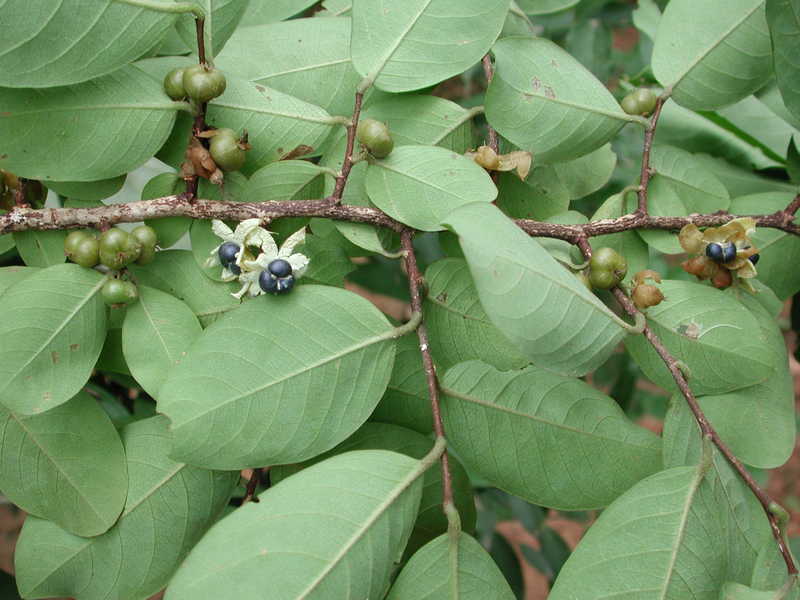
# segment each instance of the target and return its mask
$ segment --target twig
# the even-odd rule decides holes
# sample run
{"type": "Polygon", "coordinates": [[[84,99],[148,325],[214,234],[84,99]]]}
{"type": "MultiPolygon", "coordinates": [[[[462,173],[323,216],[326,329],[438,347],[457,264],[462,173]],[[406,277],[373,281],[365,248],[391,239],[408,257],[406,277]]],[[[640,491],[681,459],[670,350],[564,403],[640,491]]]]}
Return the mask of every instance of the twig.
{"type": "MultiPolygon", "coordinates": [[[[489,124],[487,118],[487,124],[488,146],[497,154],[499,154],[499,143],[496,130],[489,124]]],[[[494,73],[490,55],[486,54],[482,59],[482,63],[487,85],[491,83],[494,73]]],[[[490,174],[492,181],[496,184],[499,177],[499,171],[491,171],[490,174]]]]}
{"type": "Polygon", "coordinates": [[[250,501],[257,503],[259,502],[259,500],[255,493],[261,478],[262,468],[253,468],[246,487],[246,491],[242,501],[242,505],[250,501]]]}
{"type": "Polygon", "coordinates": [[[332,202],[337,203],[341,201],[345,186],[353,164],[353,154],[355,137],[362,106],[364,92],[359,89],[355,95],[354,109],[351,121],[347,126],[347,138],[345,154],[340,175],[336,179],[335,188],[330,198],[332,202]]]}
{"type": "MultiPolygon", "coordinates": [[[[205,45],[205,34],[204,29],[205,21],[204,17],[195,17],[196,37],[199,63],[204,66],[208,65],[207,61],[205,45]]],[[[205,119],[207,108],[207,103],[200,103],[197,107],[197,111],[194,117],[192,132],[192,136],[201,140],[201,143],[207,144],[207,142],[198,137],[207,127],[205,119]]],[[[194,174],[186,179],[186,193],[190,202],[194,202],[197,196],[198,184],[198,175],[194,174]]]]}
{"type": "Polygon", "coordinates": [[[796,196],[784,210],[783,212],[789,217],[791,217],[788,221],[792,221],[795,214],[800,207],[800,192],[796,196]]]}
{"type": "Polygon", "coordinates": [[[644,139],[640,180],[640,185],[638,189],[638,199],[637,214],[645,216],[648,212],[648,192],[649,180],[653,173],[650,167],[650,156],[654,137],[659,117],[666,97],[661,97],[657,98],[655,109],[645,130],[644,139]]]}
{"type": "MultiPolygon", "coordinates": [[[[417,328],[417,334],[420,345],[420,351],[424,368],[433,417],[434,432],[439,439],[444,439],[445,435],[440,408],[439,386],[435,368],[430,351],[427,329],[423,319],[417,328]]],[[[422,297],[420,291],[420,286],[422,279],[416,260],[412,237],[412,230],[404,229],[401,233],[401,244],[405,254],[405,263],[408,280],[412,311],[416,313],[422,313],[422,297]]],[[[449,519],[449,513],[454,505],[453,500],[452,483],[447,451],[443,451],[441,458],[442,481],[443,495],[443,509],[449,519]]]]}
{"type": "Polygon", "coordinates": [[[25,208],[29,206],[26,200],[27,184],[27,179],[20,177],[18,179],[18,186],[14,193],[14,198],[15,206],[19,208],[25,208]]]}

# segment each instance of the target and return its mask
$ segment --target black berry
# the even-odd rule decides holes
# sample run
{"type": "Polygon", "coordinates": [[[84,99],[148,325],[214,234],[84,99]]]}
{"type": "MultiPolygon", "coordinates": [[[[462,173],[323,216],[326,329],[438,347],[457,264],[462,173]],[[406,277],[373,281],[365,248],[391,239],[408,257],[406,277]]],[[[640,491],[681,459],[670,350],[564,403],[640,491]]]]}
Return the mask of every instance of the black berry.
{"type": "Polygon", "coordinates": [[[287,277],[292,274],[292,268],[289,262],[283,259],[275,259],[269,263],[267,270],[276,277],[281,278],[287,277]]]}
{"type": "Polygon", "coordinates": [[[271,293],[278,293],[278,281],[270,274],[268,270],[261,271],[259,278],[259,285],[264,292],[271,293]]]}
{"type": "Polygon", "coordinates": [[[733,244],[729,244],[724,248],[723,253],[723,262],[727,263],[735,260],[737,252],[737,247],[733,244]]]}
{"type": "Polygon", "coordinates": [[[233,271],[230,267],[235,263],[237,255],[240,249],[240,246],[232,242],[225,242],[218,248],[218,256],[221,264],[230,270],[233,271]]]}
{"type": "Polygon", "coordinates": [[[717,262],[722,262],[723,258],[723,249],[721,245],[717,243],[712,243],[707,244],[706,251],[706,256],[717,262]]]}
{"type": "Polygon", "coordinates": [[[293,287],[295,282],[294,277],[290,275],[290,276],[283,278],[277,280],[277,289],[276,293],[281,294],[289,292],[293,287]]]}
{"type": "Polygon", "coordinates": [[[757,264],[760,258],[760,255],[758,254],[754,254],[748,257],[750,261],[753,265],[757,264]]]}

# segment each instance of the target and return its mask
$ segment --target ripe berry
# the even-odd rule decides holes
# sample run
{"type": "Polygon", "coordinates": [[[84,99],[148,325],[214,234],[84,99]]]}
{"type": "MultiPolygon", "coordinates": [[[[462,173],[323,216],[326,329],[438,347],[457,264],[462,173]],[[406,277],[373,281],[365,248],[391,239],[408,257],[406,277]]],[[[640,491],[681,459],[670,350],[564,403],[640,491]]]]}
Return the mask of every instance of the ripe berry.
{"type": "Polygon", "coordinates": [[[230,268],[230,265],[234,264],[240,249],[240,246],[233,242],[225,242],[218,248],[218,256],[221,264],[225,267],[230,268]]]}
{"type": "Polygon", "coordinates": [[[728,245],[723,249],[723,262],[726,263],[733,261],[736,257],[737,251],[736,245],[732,243],[728,245]]]}
{"type": "Polygon", "coordinates": [[[758,254],[754,254],[748,257],[750,261],[753,265],[756,265],[758,262],[760,258],[760,255],[758,254]]]}
{"type": "Polygon", "coordinates": [[[276,277],[281,278],[287,277],[292,274],[292,268],[289,262],[283,259],[275,259],[269,263],[268,268],[269,272],[276,277]]]}
{"type": "Polygon", "coordinates": [[[259,285],[264,292],[271,293],[278,293],[278,280],[271,275],[268,270],[263,270],[259,276],[259,285]]]}
{"type": "Polygon", "coordinates": [[[218,167],[224,171],[237,171],[245,164],[246,158],[246,151],[240,146],[236,135],[234,131],[230,129],[220,129],[215,136],[211,138],[210,145],[210,153],[212,158],[218,167]]]}
{"type": "Polygon", "coordinates": [[[101,290],[101,295],[105,303],[109,305],[129,304],[138,299],[138,291],[135,285],[130,282],[117,279],[109,279],[103,286],[101,290]]]}
{"type": "Polygon", "coordinates": [[[221,95],[226,90],[226,80],[223,74],[219,71],[213,68],[207,68],[202,65],[196,65],[191,67],[187,67],[183,72],[182,83],[187,96],[191,99],[198,103],[205,103],[221,95]]]}
{"type": "Polygon", "coordinates": [[[383,158],[389,155],[393,148],[393,140],[386,124],[373,119],[365,119],[359,122],[357,129],[357,139],[375,158],[383,158]]]}
{"type": "Polygon", "coordinates": [[[283,278],[277,280],[277,292],[275,293],[281,294],[289,292],[293,288],[295,281],[294,277],[290,275],[290,276],[283,278]]]}
{"type": "Polygon", "coordinates": [[[168,72],[163,81],[164,92],[173,100],[183,100],[187,95],[183,85],[184,67],[176,68],[168,72]]]}
{"type": "Polygon", "coordinates": [[[706,256],[717,262],[723,262],[723,249],[721,245],[717,243],[711,242],[706,247],[706,256]]]}

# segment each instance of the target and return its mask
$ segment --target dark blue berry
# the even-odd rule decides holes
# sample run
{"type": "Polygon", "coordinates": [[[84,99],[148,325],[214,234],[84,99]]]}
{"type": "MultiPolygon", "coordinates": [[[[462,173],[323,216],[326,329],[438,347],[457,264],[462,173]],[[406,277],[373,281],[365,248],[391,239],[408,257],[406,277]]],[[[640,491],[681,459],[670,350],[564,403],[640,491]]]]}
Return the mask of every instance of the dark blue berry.
{"type": "Polygon", "coordinates": [[[753,265],[757,264],[760,258],[760,255],[758,254],[754,254],[748,257],[750,261],[753,265]]]}
{"type": "Polygon", "coordinates": [[[263,270],[259,276],[259,285],[264,292],[271,293],[278,293],[278,282],[267,270],[263,270]]]}
{"type": "Polygon", "coordinates": [[[277,280],[277,291],[276,293],[280,294],[287,293],[293,288],[295,281],[293,276],[289,275],[288,277],[282,278],[277,280]]]}
{"type": "Polygon", "coordinates": [[[737,250],[736,245],[732,243],[724,247],[723,254],[723,262],[728,263],[736,259],[737,250]]]}
{"type": "Polygon", "coordinates": [[[289,277],[292,273],[292,268],[289,262],[283,259],[275,259],[269,263],[268,268],[269,272],[276,277],[280,278],[289,277]]]}
{"type": "Polygon", "coordinates": [[[240,249],[240,246],[232,242],[225,242],[218,248],[218,256],[221,264],[225,267],[228,267],[232,271],[229,266],[236,261],[236,257],[240,249]]]}
{"type": "Polygon", "coordinates": [[[711,242],[706,247],[706,256],[717,262],[721,262],[723,259],[723,249],[721,245],[717,243],[711,242]]]}
{"type": "Polygon", "coordinates": [[[235,262],[227,265],[226,268],[230,271],[237,276],[241,274],[241,268],[235,262]]]}

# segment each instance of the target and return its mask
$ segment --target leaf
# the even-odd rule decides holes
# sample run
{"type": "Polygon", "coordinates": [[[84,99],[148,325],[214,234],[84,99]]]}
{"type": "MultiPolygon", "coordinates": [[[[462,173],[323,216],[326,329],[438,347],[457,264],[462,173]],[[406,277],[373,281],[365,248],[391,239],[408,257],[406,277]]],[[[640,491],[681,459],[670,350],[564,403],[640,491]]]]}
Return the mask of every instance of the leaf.
{"type": "Polygon", "coordinates": [[[410,0],[394,4],[387,10],[384,5],[368,0],[353,0],[353,27],[351,47],[353,64],[357,71],[381,90],[392,92],[403,92],[424,88],[463,72],[480,60],[491,47],[501,31],[511,0],[410,0]]]}
{"type": "Polygon", "coordinates": [[[311,234],[306,236],[304,244],[300,249],[309,259],[308,269],[304,277],[311,281],[328,285],[343,287],[345,283],[345,277],[356,268],[341,245],[331,236],[326,237],[311,234]]]}
{"type": "Polygon", "coordinates": [[[122,187],[126,180],[126,175],[119,175],[121,176],[90,182],[63,182],[49,181],[45,182],[47,188],[67,198],[78,200],[91,201],[99,201],[110,197],[117,193],[122,187]]]}
{"type": "MultiPolygon", "coordinates": [[[[800,272],[792,267],[800,260],[800,240],[793,235],[777,229],[759,227],[751,237],[752,242],[760,251],[760,259],[757,267],[759,280],[769,286],[781,300],[785,300],[800,289],[800,272]]],[[[770,192],[739,197],[732,201],[730,210],[734,214],[765,214],[784,209],[792,200],[794,193],[770,192]]]]}
{"type": "Polygon", "coordinates": [[[488,174],[471,160],[443,148],[427,146],[402,146],[395,149],[386,159],[372,163],[367,170],[366,189],[373,203],[392,217],[412,227],[426,231],[440,231],[442,220],[454,209],[465,204],[476,202],[490,203],[495,197],[497,192],[488,174]]]}
{"type": "Polygon", "coordinates": [[[578,4],[579,0],[517,0],[517,3],[524,12],[530,15],[548,14],[565,10],[578,4]]]}
{"type": "Polygon", "coordinates": [[[649,37],[651,41],[655,41],[659,22],[661,18],[661,11],[654,0],[638,0],[637,8],[632,12],[632,19],[635,27],[649,37]]]}
{"type": "Polygon", "coordinates": [[[610,92],[581,64],[553,42],[543,38],[509,37],[498,41],[492,49],[496,62],[496,72],[486,94],[486,116],[490,124],[503,136],[520,148],[533,152],[535,164],[565,161],[587,154],[601,147],[615,135],[625,123],[635,119],[624,113],[610,92]],[[543,128],[542,123],[552,124],[543,128]]]}
{"type": "MultiPolygon", "coordinates": [[[[186,234],[194,220],[186,217],[166,217],[168,218],[148,220],[144,222],[156,231],[159,247],[166,248],[172,246],[186,234]]],[[[186,188],[185,182],[175,173],[160,173],[148,181],[144,186],[141,193],[141,200],[147,200],[154,199],[185,192],[186,188]]],[[[184,138],[184,148],[186,142],[184,138]]]]}
{"type": "Polygon", "coordinates": [[[186,358],[171,371],[158,396],[159,411],[170,417],[174,443],[173,455],[199,465],[233,469],[303,461],[333,447],[354,432],[368,418],[386,388],[394,359],[393,328],[367,300],[341,289],[303,284],[286,297],[258,297],[208,328],[192,346],[186,358]]]}
{"type": "Polygon", "coordinates": [[[701,165],[714,174],[722,181],[731,195],[738,196],[773,191],[794,193],[795,187],[788,183],[760,176],[748,170],[742,169],[731,164],[722,159],[703,154],[695,154],[694,159],[696,163],[701,165]]]}
{"type": "Polygon", "coordinates": [[[758,97],[754,96],[748,96],[735,104],[720,109],[716,112],[727,122],[722,124],[734,130],[741,137],[750,137],[750,142],[760,145],[765,148],[767,154],[782,161],[785,159],[787,147],[795,135],[800,136],[800,131],[785,120],[784,115],[779,114],[758,97]]]}
{"type": "Polygon", "coordinates": [[[613,400],[579,380],[561,376],[533,365],[519,371],[501,372],[478,361],[469,361],[455,366],[445,373],[442,382],[444,395],[442,411],[449,442],[469,470],[479,473],[495,486],[538,505],[568,510],[605,507],[636,482],[660,468],[660,440],[650,432],[633,424],[613,400]],[[525,457],[522,469],[521,456],[525,457]]]}
{"type": "MultiPolygon", "coordinates": [[[[649,261],[649,254],[647,245],[635,231],[624,231],[617,233],[593,237],[590,241],[593,250],[604,247],[609,247],[615,250],[627,260],[628,268],[625,279],[629,282],[636,273],[647,268],[649,261]]],[[[629,213],[625,197],[627,195],[621,192],[610,197],[602,203],[592,217],[591,221],[618,218],[629,213]]]]}
{"type": "Polygon", "coordinates": [[[122,334],[122,346],[126,362],[133,376],[149,395],[157,398],[159,388],[166,379],[168,370],[182,361],[190,345],[200,334],[202,329],[195,315],[187,305],[174,297],[156,289],[145,286],[139,286],[139,300],[127,308],[122,334]]]}
{"type": "MultiPolygon", "coordinates": [[[[395,425],[385,423],[367,422],[346,440],[331,450],[301,464],[288,465],[275,467],[270,472],[270,482],[274,485],[298,472],[333,456],[358,450],[388,450],[421,460],[433,447],[433,440],[423,434],[395,425]]],[[[442,509],[442,482],[441,469],[434,468],[427,470],[423,478],[423,489],[417,517],[404,554],[408,557],[430,541],[448,529],[448,521],[442,509]]],[[[472,487],[467,473],[458,461],[450,456],[449,461],[451,471],[454,502],[461,520],[462,528],[470,533],[474,531],[476,516],[472,487]]]]}
{"type": "Polygon", "coordinates": [[[520,368],[530,363],[489,320],[478,299],[478,294],[465,261],[458,259],[443,259],[432,264],[424,273],[428,289],[425,299],[425,318],[430,337],[431,349],[439,368],[446,369],[460,362],[472,359],[479,359],[501,370],[520,368]]]}
{"type": "Polygon", "coordinates": [[[787,584],[780,589],[767,591],[758,590],[735,582],[729,582],[724,585],[720,593],[720,600],[790,600],[798,598],[798,591],[795,577],[787,582],[787,584]]]}
{"type": "Polygon", "coordinates": [[[267,23],[272,23],[284,20],[299,14],[315,4],[317,0],[274,0],[268,4],[257,2],[250,2],[241,23],[248,28],[267,23]]]}
{"type": "Polygon", "coordinates": [[[52,87],[78,83],[107,74],[146,54],[165,35],[176,19],[176,15],[136,7],[120,2],[71,3],[65,6],[61,3],[47,3],[33,6],[25,0],[9,0],[3,4],[4,28],[5,32],[0,44],[0,86],[24,88],[52,87]]]}
{"type": "Polygon", "coordinates": [[[127,493],[128,479],[124,450],[116,430],[106,414],[93,399],[83,391],[69,401],[51,410],[36,416],[21,416],[0,408],[1,431],[0,444],[0,486],[9,500],[30,514],[50,520],[76,535],[93,536],[103,533],[114,524],[122,511],[127,493]]]}
{"type": "Polygon", "coordinates": [[[568,190],[570,199],[577,199],[585,197],[600,189],[608,183],[613,173],[617,163],[617,156],[612,149],[609,143],[597,149],[574,160],[544,166],[542,170],[552,170],[557,178],[561,181],[568,190]]]}
{"type": "Polygon", "coordinates": [[[0,295],[2,295],[5,291],[7,289],[16,283],[39,271],[41,269],[35,267],[17,266],[10,266],[8,267],[0,267],[0,295]]]}
{"type": "Polygon", "coordinates": [[[110,178],[133,170],[154,155],[169,136],[179,104],[170,101],[161,88],[161,84],[133,66],[126,66],[108,75],[77,85],[39,90],[0,88],[0,104],[3,108],[0,118],[0,137],[3,141],[3,157],[0,166],[22,177],[47,181],[89,181],[110,178]]]}
{"type": "Polygon", "coordinates": [[[784,101],[789,110],[796,118],[800,119],[800,63],[797,58],[800,54],[800,3],[796,0],[766,0],[766,15],[770,30],[777,83],[784,101]]]}
{"type": "Polygon", "coordinates": [[[230,128],[238,132],[247,130],[252,148],[247,154],[245,173],[251,172],[268,163],[276,161],[299,145],[308,145],[316,150],[328,136],[335,122],[325,110],[274,89],[238,78],[228,77],[225,93],[208,104],[208,119],[218,127],[230,128]]]}
{"type": "Polygon", "coordinates": [[[729,194],[723,183],[703,166],[698,164],[693,155],[679,148],[665,145],[656,145],[653,149],[651,156],[651,166],[656,172],[655,177],[664,179],[675,192],[687,211],[691,213],[709,213],[719,210],[727,210],[730,204],[729,194]]]}
{"type": "Polygon", "coordinates": [[[229,498],[240,474],[207,471],[177,463],[167,457],[170,445],[166,418],[154,417],[127,425],[122,432],[128,463],[129,489],[124,511],[117,524],[103,535],[91,538],[74,536],[53,523],[33,517],[27,518],[17,545],[15,563],[18,585],[24,598],[48,598],[56,596],[76,596],[83,600],[100,600],[108,598],[146,598],[163,588],[184,557],[219,515],[229,498]]]}
{"type": "Polygon", "coordinates": [[[239,307],[241,302],[230,295],[240,287],[238,283],[226,284],[211,281],[200,269],[190,251],[182,250],[158,251],[153,262],[145,266],[131,264],[128,268],[135,276],[139,284],[158,289],[169,294],[186,303],[193,311],[200,321],[205,326],[219,318],[223,314],[239,307]]]}
{"type": "Polygon", "coordinates": [[[501,173],[499,177],[497,206],[508,216],[514,218],[529,218],[539,220],[545,220],[556,215],[562,214],[568,210],[570,199],[570,191],[566,184],[561,180],[551,165],[542,165],[535,168],[525,181],[520,180],[514,173],[501,173]]]}
{"type": "Polygon", "coordinates": [[[490,556],[474,538],[460,531],[455,536],[444,534],[433,540],[415,553],[400,573],[388,595],[386,600],[420,600],[436,597],[456,598],[460,600],[513,600],[515,597],[504,577],[490,556]]]}
{"type": "MultiPolygon", "coordinates": [[[[668,179],[654,176],[648,188],[648,213],[654,216],[687,216],[690,211],[681,199],[676,188],[668,179]]],[[[637,229],[637,234],[651,247],[665,254],[681,254],[685,252],[679,242],[678,237],[674,232],[665,230],[657,230],[637,229]]],[[[636,199],[630,194],[627,199],[628,212],[632,212],[636,207],[636,199]]]]}
{"type": "Polygon", "coordinates": [[[483,307],[490,320],[528,359],[541,366],[569,375],[582,375],[594,369],[605,361],[625,334],[615,315],[575,277],[552,258],[538,242],[530,238],[493,206],[473,204],[459,209],[447,217],[446,226],[457,233],[483,307]],[[575,337],[576,323],[581,323],[581,336],[575,337]]]}
{"type": "Polygon", "coordinates": [[[229,597],[256,598],[268,589],[275,599],[379,598],[386,590],[394,564],[400,557],[412,528],[420,498],[422,474],[428,465],[396,453],[378,450],[345,453],[308,468],[260,494],[258,503],[250,503],[220,521],[193,550],[172,581],[165,600],[206,600],[229,597]]]}
{"type": "Polygon", "coordinates": [[[740,100],[763,86],[772,74],[772,56],[763,0],[710,0],[700,3],[690,0],[674,0],[668,4],[659,22],[652,58],[653,74],[663,86],[672,90],[672,98],[680,105],[695,110],[713,110],[740,100]]]}
{"type": "MultiPolygon", "coordinates": [[[[220,69],[237,77],[275,89],[322,108],[333,115],[351,115],[353,110],[355,90],[361,78],[353,68],[350,57],[350,45],[351,23],[349,18],[337,19],[298,19],[280,23],[242,27],[237,30],[215,61],[220,69]]],[[[262,5],[272,10],[274,3],[251,2],[251,8],[262,5]]]]}
{"type": "MultiPolygon", "coordinates": [[[[774,351],[756,318],[732,296],[709,286],[694,282],[664,280],[659,286],[665,297],[661,304],[649,308],[647,314],[649,327],[660,339],[672,356],[678,357],[687,365],[690,372],[689,384],[693,392],[698,395],[725,393],[763,382],[777,374],[778,367],[774,351]]],[[[625,341],[626,348],[647,377],[665,389],[676,390],[675,383],[666,366],[647,340],[642,336],[629,336],[625,341]]]]}
{"type": "Polygon", "coordinates": [[[37,414],[62,404],[74,396],[88,379],[102,348],[106,330],[106,309],[98,293],[106,278],[95,271],[70,264],[63,264],[40,270],[7,289],[0,299],[0,304],[4,318],[0,320],[0,338],[3,342],[0,352],[0,402],[9,410],[23,414],[37,414]]]}
{"type": "MultiPolygon", "coordinates": [[[[248,7],[250,0],[196,0],[196,2],[205,12],[205,24],[204,28],[206,51],[212,58],[217,55],[234,32],[248,7]]],[[[176,25],[179,35],[188,46],[194,50],[197,46],[197,38],[194,15],[187,13],[179,18],[176,25]]]]}
{"type": "Polygon", "coordinates": [[[67,235],[66,231],[31,231],[13,232],[14,242],[21,257],[26,265],[41,268],[64,263],[66,259],[64,251],[64,241],[67,235]]]}

